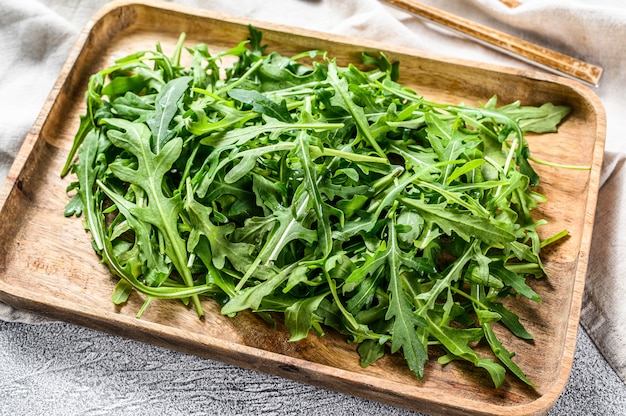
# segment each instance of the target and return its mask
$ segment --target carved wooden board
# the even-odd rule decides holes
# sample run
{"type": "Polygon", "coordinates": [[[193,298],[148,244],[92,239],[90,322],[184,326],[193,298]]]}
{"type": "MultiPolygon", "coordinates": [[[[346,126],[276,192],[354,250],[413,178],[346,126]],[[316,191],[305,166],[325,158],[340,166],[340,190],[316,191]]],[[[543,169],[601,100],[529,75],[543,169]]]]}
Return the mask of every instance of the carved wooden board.
{"type": "Polygon", "coordinates": [[[166,4],[158,7],[147,2],[111,4],[95,17],[80,36],[36,122],[29,133],[0,193],[0,300],[18,307],[89,327],[374,400],[429,413],[499,415],[543,414],[551,407],[564,388],[572,365],[602,161],[605,130],[604,110],[591,90],[573,81],[549,75],[462,61],[362,40],[300,30],[166,4]],[[144,301],[136,294],[121,308],[110,301],[115,280],[91,249],[90,238],[77,218],[65,218],[62,211],[69,198],[64,190],[73,178],[61,179],[59,174],[78,125],[78,115],[84,111],[83,97],[89,75],[127,54],[161,43],[166,51],[172,50],[180,32],[187,32],[187,44],[207,43],[213,52],[222,51],[247,38],[249,22],[262,31],[269,48],[287,54],[313,49],[325,49],[343,65],[360,62],[361,51],[384,51],[390,59],[401,61],[401,82],[434,101],[474,104],[497,94],[502,104],[521,99],[523,104],[535,105],[547,102],[570,105],[574,110],[557,133],[528,138],[532,153],[539,158],[565,164],[590,166],[591,170],[569,170],[536,166],[542,178],[538,191],[549,197],[538,213],[550,222],[542,228],[545,236],[566,228],[572,234],[567,240],[545,252],[545,264],[552,278],[531,281],[532,288],[544,298],[542,304],[520,301],[514,308],[535,338],[532,343],[502,334],[506,348],[517,352],[516,362],[539,387],[533,390],[508,375],[503,387],[496,391],[487,376],[465,364],[454,363],[441,367],[435,360],[426,367],[424,381],[420,381],[407,369],[402,357],[389,356],[366,368],[361,368],[355,348],[333,331],[290,344],[286,327],[271,328],[253,314],[241,313],[233,319],[220,315],[218,306],[210,300],[203,301],[207,315],[203,321],[179,302],[154,301],[140,320],[133,317],[144,301]]]}

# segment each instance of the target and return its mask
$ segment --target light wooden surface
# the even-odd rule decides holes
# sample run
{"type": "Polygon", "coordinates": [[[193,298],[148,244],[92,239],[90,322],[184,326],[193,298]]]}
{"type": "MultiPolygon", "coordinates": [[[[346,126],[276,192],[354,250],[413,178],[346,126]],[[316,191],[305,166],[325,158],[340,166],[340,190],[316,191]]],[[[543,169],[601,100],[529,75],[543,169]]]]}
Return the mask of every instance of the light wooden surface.
{"type": "Polygon", "coordinates": [[[523,4],[519,1],[515,0],[500,0],[500,2],[510,8],[514,8],[519,6],[523,4]]]}
{"type": "MultiPolygon", "coordinates": [[[[557,72],[558,74],[572,77],[593,86],[598,86],[603,69],[600,67],[515,37],[505,33],[422,3],[414,0],[385,0],[390,4],[414,14],[429,21],[450,29],[458,33],[469,37],[481,43],[548,70],[557,72]]],[[[516,7],[521,4],[515,4],[510,0],[506,0],[506,5],[510,7],[516,7]]]]}
{"type": "Polygon", "coordinates": [[[550,75],[467,62],[372,42],[312,32],[164,4],[157,8],[146,1],[132,4],[112,3],[97,16],[80,36],[52,92],[23,146],[0,193],[0,299],[11,305],[100,330],[370,399],[433,414],[520,415],[543,414],[554,404],[566,384],[572,364],[602,159],[605,129],[605,114],[595,94],[579,83],[550,75]],[[529,343],[501,333],[506,348],[517,352],[515,361],[539,387],[533,390],[508,375],[503,387],[496,391],[485,374],[461,362],[441,367],[435,360],[427,365],[423,382],[416,379],[399,356],[388,357],[363,370],[354,347],[330,330],[322,339],[314,335],[295,343],[287,342],[289,335],[284,325],[274,330],[252,314],[240,313],[233,319],[219,315],[219,307],[211,300],[203,301],[207,316],[204,320],[178,302],[154,301],[139,321],[133,316],[144,301],[136,294],[121,308],[110,302],[115,280],[92,251],[89,237],[78,218],[63,218],[63,209],[69,198],[64,190],[72,179],[58,176],[78,125],[78,115],[84,111],[83,97],[89,75],[129,53],[161,43],[166,51],[172,50],[180,32],[187,32],[187,44],[206,43],[213,52],[227,49],[248,36],[248,22],[262,31],[269,49],[289,54],[311,49],[325,49],[342,64],[359,62],[361,51],[384,51],[390,59],[401,61],[401,81],[431,100],[467,104],[488,100],[495,93],[502,104],[520,99],[523,104],[534,105],[549,101],[572,106],[573,111],[557,134],[529,137],[532,153],[537,157],[559,163],[592,166],[585,171],[536,167],[543,180],[538,189],[550,199],[538,212],[551,223],[543,228],[546,236],[567,228],[572,236],[545,253],[545,264],[552,278],[529,282],[544,300],[539,304],[522,300],[513,306],[536,339],[529,343]]]}

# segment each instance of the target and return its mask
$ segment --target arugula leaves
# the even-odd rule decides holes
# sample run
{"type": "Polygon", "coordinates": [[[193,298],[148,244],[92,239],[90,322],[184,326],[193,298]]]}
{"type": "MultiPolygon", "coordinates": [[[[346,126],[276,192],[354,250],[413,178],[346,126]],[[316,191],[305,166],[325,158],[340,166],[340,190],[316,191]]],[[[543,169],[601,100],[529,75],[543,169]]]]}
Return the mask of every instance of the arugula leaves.
{"type": "Polygon", "coordinates": [[[135,290],[145,296],[144,310],[153,298],[179,299],[203,315],[201,297],[211,297],[222,305],[222,313],[230,316],[248,308],[271,320],[270,312],[282,314],[294,342],[330,327],[346,335],[348,341],[358,343],[362,366],[370,365],[387,352],[402,353],[410,369],[421,379],[432,348],[443,349],[440,363],[463,359],[489,372],[496,388],[502,384],[506,370],[532,386],[496,334],[498,325],[523,339],[533,339],[514,310],[515,296],[541,301],[525,280],[546,275],[539,256],[542,246],[566,235],[562,233],[542,243],[536,231],[544,220],[534,220],[530,213],[541,198],[530,188],[540,180],[528,162],[530,153],[523,134],[553,132],[570,109],[548,103],[536,108],[513,103],[498,108],[495,96],[480,108],[433,103],[397,82],[400,67],[383,56],[362,55],[366,69],[339,66],[322,51],[304,52],[291,58],[265,50],[260,32],[250,26],[250,40],[213,56],[205,44],[184,50],[184,34],[169,58],[158,44],[154,51],[138,51],[92,76],[86,96],[87,107],[62,174],[74,173],[77,179],[67,189],[75,194],[64,215],[83,215],[96,252],[120,279],[111,300],[122,305],[135,290]],[[481,358],[471,347],[483,338],[492,349],[494,358],[481,358]],[[233,67],[219,68],[223,56],[236,56],[233,67]],[[179,64],[183,51],[191,53],[189,68],[179,64]]]}

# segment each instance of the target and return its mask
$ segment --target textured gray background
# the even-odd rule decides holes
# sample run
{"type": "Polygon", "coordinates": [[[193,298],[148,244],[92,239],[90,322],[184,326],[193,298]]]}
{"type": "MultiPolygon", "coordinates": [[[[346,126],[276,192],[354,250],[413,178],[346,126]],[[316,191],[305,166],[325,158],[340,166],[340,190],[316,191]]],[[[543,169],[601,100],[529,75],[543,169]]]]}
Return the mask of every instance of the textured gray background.
{"type": "MultiPolygon", "coordinates": [[[[15,322],[0,322],[0,415],[198,415],[360,415],[365,416],[386,415],[407,416],[420,414],[248,370],[234,366],[189,355],[64,323],[26,324],[15,322]]],[[[569,383],[549,416],[602,415],[626,415],[626,388],[593,345],[582,328],[578,337],[578,346],[569,383]]]]}

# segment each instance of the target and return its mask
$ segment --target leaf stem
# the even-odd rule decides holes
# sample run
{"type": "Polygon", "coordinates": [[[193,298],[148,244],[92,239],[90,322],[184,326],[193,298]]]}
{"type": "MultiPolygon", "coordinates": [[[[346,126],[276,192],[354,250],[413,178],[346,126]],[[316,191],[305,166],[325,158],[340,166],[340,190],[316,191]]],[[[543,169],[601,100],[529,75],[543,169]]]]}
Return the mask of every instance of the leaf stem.
{"type": "Polygon", "coordinates": [[[575,170],[590,170],[591,166],[572,165],[568,164],[561,164],[542,160],[535,157],[529,156],[527,159],[539,164],[560,169],[575,170]]]}

